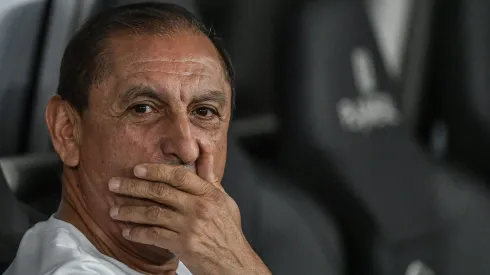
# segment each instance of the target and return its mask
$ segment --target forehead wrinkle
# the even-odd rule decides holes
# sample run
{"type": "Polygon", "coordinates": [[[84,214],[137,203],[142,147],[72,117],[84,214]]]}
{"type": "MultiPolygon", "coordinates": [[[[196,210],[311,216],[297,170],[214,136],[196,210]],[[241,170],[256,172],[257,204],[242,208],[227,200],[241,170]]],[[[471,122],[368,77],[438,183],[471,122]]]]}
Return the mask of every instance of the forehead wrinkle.
{"type": "MultiPolygon", "coordinates": [[[[217,69],[221,74],[222,72],[221,67],[211,60],[207,62],[200,61],[188,59],[189,60],[161,59],[151,59],[141,60],[142,59],[133,61],[127,63],[127,67],[131,69],[138,69],[138,67],[152,67],[154,66],[160,68],[161,71],[165,70],[170,72],[175,71],[173,72],[197,71],[213,71],[217,69]]],[[[148,68],[149,70],[153,70],[148,68]]]]}
{"type": "Polygon", "coordinates": [[[210,79],[216,79],[217,81],[221,81],[221,78],[225,77],[223,71],[216,72],[208,67],[202,66],[202,63],[193,63],[189,66],[182,67],[178,65],[183,63],[170,63],[170,65],[156,65],[154,61],[153,66],[148,64],[148,62],[134,62],[132,66],[122,66],[123,74],[127,76],[148,73],[160,73],[168,75],[172,75],[186,77],[198,76],[202,77],[206,77],[210,79]]]}
{"type": "Polygon", "coordinates": [[[149,71],[140,72],[131,74],[125,77],[125,80],[118,82],[116,90],[120,92],[125,91],[129,87],[136,87],[138,91],[145,86],[157,93],[169,93],[174,94],[174,92],[178,92],[178,96],[182,101],[186,101],[195,93],[199,94],[202,92],[217,90],[221,90],[225,91],[228,90],[226,83],[223,79],[216,79],[217,83],[211,79],[207,75],[201,74],[191,74],[184,76],[179,73],[172,73],[164,72],[165,74],[172,75],[171,78],[166,78],[158,75],[144,74],[149,71]],[[191,77],[192,81],[176,80],[182,77],[191,77]]]}
{"type": "Polygon", "coordinates": [[[145,73],[150,72],[165,73],[163,74],[186,76],[205,76],[212,77],[215,75],[211,74],[202,73],[194,72],[184,72],[172,71],[168,71],[160,69],[145,69],[132,74],[132,75],[145,73]]]}
{"type": "Polygon", "coordinates": [[[218,63],[213,58],[205,57],[194,58],[190,57],[186,58],[165,58],[159,57],[161,58],[138,58],[138,60],[135,60],[131,62],[129,62],[130,65],[140,63],[162,62],[175,63],[193,63],[203,65],[207,65],[204,63],[211,63],[209,64],[218,63]]]}
{"type": "MultiPolygon", "coordinates": [[[[188,53],[182,52],[178,45],[174,44],[176,39],[173,39],[169,42],[161,41],[162,38],[154,39],[150,39],[149,42],[144,44],[145,50],[141,51],[141,39],[134,39],[134,36],[118,36],[110,38],[110,43],[111,61],[113,69],[117,75],[117,71],[124,74],[128,74],[133,70],[145,63],[150,65],[159,62],[164,62],[174,65],[170,65],[178,68],[178,64],[188,63],[189,67],[180,71],[192,70],[196,67],[201,66],[200,71],[206,71],[207,68],[212,72],[204,74],[211,77],[215,75],[227,79],[228,76],[225,64],[214,46],[207,51],[202,50],[202,47],[197,47],[191,46],[192,53],[188,53]],[[213,72],[215,69],[219,74],[213,72]],[[169,43],[166,47],[165,43],[169,43]]],[[[194,42],[196,36],[192,35],[188,37],[179,35],[177,38],[182,39],[189,39],[194,42]]],[[[152,70],[151,71],[157,72],[160,70],[152,70]]],[[[156,37],[152,35],[150,37],[156,37]]]]}

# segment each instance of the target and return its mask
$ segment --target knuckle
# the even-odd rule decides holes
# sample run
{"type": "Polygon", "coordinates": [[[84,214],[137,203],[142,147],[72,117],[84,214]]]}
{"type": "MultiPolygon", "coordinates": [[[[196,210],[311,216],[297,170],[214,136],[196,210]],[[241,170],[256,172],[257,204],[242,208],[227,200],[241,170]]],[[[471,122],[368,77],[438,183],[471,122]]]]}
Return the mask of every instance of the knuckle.
{"type": "Polygon", "coordinates": [[[208,220],[212,218],[214,212],[213,209],[214,208],[210,202],[208,202],[200,200],[196,204],[196,209],[195,209],[197,217],[201,219],[208,220]]]}
{"type": "Polygon", "coordinates": [[[181,184],[185,183],[188,177],[187,171],[183,168],[179,167],[179,168],[174,169],[173,173],[173,177],[176,182],[176,183],[181,184]]]}
{"type": "Polygon", "coordinates": [[[153,174],[155,179],[162,179],[160,180],[165,181],[167,174],[165,169],[160,166],[155,166],[153,170],[153,174]]]}
{"type": "Polygon", "coordinates": [[[153,183],[151,186],[150,191],[151,195],[155,198],[159,198],[167,196],[168,192],[168,188],[163,184],[159,183],[153,183]]]}
{"type": "Polygon", "coordinates": [[[230,197],[228,200],[228,204],[230,209],[232,212],[232,213],[240,215],[240,209],[238,205],[235,200],[234,200],[230,197]]]}
{"type": "Polygon", "coordinates": [[[146,229],[146,234],[149,239],[154,240],[158,240],[160,236],[160,234],[159,230],[155,227],[151,227],[151,228],[146,229]]]}
{"type": "Polygon", "coordinates": [[[218,203],[216,204],[221,204],[225,202],[224,199],[225,199],[224,194],[222,191],[216,188],[214,188],[210,190],[209,189],[208,193],[213,202],[218,203]]]}
{"type": "Polygon", "coordinates": [[[200,187],[200,193],[203,194],[208,194],[212,200],[216,196],[215,191],[216,191],[214,187],[211,185],[205,184],[200,187]]]}
{"type": "Polygon", "coordinates": [[[122,189],[125,191],[129,193],[134,193],[138,191],[138,187],[136,183],[132,180],[128,180],[123,184],[121,184],[122,189]]]}
{"type": "Polygon", "coordinates": [[[131,180],[130,185],[130,194],[135,195],[138,197],[143,197],[147,196],[148,191],[148,187],[147,183],[142,181],[136,180],[131,180]]]}
{"type": "Polygon", "coordinates": [[[119,216],[127,218],[130,218],[134,216],[134,210],[130,207],[126,207],[122,206],[124,207],[120,207],[119,214],[119,216]]]}
{"type": "Polygon", "coordinates": [[[131,240],[138,240],[142,238],[141,229],[137,227],[132,227],[130,230],[128,235],[126,236],[131,240]]]}
{"type": "Polygon", "coordinates": [[[163,214],[163,209],[157,206],[152,206],[147,209],[146,214],[147,219],[151,221],[156,221],[160,219],[163,214]]]}

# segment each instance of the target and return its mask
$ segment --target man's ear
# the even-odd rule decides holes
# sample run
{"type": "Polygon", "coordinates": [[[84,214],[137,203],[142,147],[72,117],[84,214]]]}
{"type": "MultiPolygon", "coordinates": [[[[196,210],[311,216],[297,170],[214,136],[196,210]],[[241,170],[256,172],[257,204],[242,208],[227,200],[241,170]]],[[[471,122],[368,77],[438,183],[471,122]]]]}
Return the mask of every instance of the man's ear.
{"type": "Polygon", "coordinates": [[[60,96],[56,95],[49,100],[46,111],[46,121],[51,137],[52,142],[55,150],[57,152],[64,164],[70,167],[74,167],[78,166],[80,160],[81,130],[81,118],[79,114],[67,101],[63,100],[60,96]]]}

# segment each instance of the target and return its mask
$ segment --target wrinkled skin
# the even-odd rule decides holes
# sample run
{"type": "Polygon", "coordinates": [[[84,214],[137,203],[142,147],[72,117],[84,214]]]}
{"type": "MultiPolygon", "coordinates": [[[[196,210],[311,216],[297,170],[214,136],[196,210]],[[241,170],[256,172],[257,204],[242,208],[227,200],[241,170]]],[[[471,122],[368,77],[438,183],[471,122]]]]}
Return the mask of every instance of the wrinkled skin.
{"type": "Polygon", "coordinates": [[[164,248],[128,241],[121,233],[128,223],[112,219],[109,213],[113,206],[156,206],[155,202],[131,197],[121,196],[109,191],[108,184],[112,177],[135,179],[133,169],[140,163],[154,163],[175,166],[182,165],[191,172],[197,172],[196,164],[205,151],[213,160],[211,169],[216,179],[217,187],[223,176],[226,159],[227,134],[231,113],[231,90],[218,52],[206,37],[188,31],[172,36],[151,35],[146,36],[120,35],[110,38],[109,43],[111,58],[108,76],[100,83],[93,85],[89,93],[89,107],[80,115],[67,102],[56,96],[52,98],[48,105],[46,117],[55,149],[64,163],[63,186],[63,197],[57,217],[71,223],[81,230],[100,251],[121,261],[133,268],[145,273],[172,274],[178,264],[173,254],[164,248]]]}

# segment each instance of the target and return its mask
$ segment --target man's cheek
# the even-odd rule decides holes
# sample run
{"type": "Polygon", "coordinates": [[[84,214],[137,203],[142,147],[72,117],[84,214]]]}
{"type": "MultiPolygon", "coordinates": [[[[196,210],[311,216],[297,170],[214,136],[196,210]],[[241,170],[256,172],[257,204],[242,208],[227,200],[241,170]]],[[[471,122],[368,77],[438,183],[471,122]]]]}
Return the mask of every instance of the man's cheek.
{"type": "Polygon", "coordinates": [[[111,177],[116,176],[122,176],[128,173],[124,170],[131,170],[128,163],[132,158],[128,157],[134,154],[130,151],[134,150],[134,146],[131,146],[131,142],[128,142],[125,132],[113,128],[108,125],[105,127],[97,127],[97,131],[94,131],[86,135],[85,143],[82,149],[84,151],[86,159],[90,161],[93,170],[96,170],[103,180],[107,180],[111,177]]]}
{"type": "MultiPolygon", "coordinates": [[[[117,127],[111,130],[104,134],[107,140],[106,148],[113,152],[111,153],[116,157],[132,156],[135,157],[138,155],[144,154],[147,150],[148,144],[152,142],[151,136],[145,129],[141,129],[141,127],[132,127],[124,126],[122,127],[117,127]]],[[[131,160],[126,158],[126,162],[131,160]]]]}

